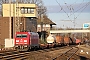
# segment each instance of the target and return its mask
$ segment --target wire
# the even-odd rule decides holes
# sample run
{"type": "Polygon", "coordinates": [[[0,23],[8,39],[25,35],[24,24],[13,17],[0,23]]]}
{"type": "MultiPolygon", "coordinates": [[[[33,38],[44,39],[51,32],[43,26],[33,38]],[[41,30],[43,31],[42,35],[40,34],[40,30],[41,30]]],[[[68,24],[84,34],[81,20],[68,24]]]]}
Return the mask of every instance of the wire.
{"type": "MultiPolygon", "coordinates": [[[[79,14],[75,17],[74,18],[74,23],[73,21],[74,24],[74,28],[76,23],[77,24],[76,22],[75,24],[75,21],[79,16],[87,6],[89,5],[89,2],[85,5],[82,7],[83,9],[80,13],[80,14],[79,14]],[[84,6],[85,6],[86,6],[85,8],[84,6]]],[[[73,13],[75,13],[80,10],[82,9],[80,8],[80,9],[75,12],[73,13]]],[[[81,4],[80,3],[80,5],[81,5],[81,4]]]]}
{"type": "MultiPolygon", "coordinates": [[[[65,0],[63,0],[69,10],[71,11],[70,14],[72,12],[74,16],[75,19],[75,16],[74,12],[75,14],[73,6],[72,5],[78,1],[76,0],[73,4],[69,5],[72,7],[70,9],[67,4],[68,3],[65,3],[65,0]]],[[[84,0],[82,2],[78,7],[82,5],[84,1],[84,0]]],[[[69,15],[72,16],[72,14],[69,15]]]]}
{"type": "Polygon", "coordinates": [[[57,0],[55,0],[58,4],[61,9],[62,7],[62,10],[66,13],[67,17],[71,20],[69,16],[60,4],[57,0]]]}
{"type": "Polygon", "coordinates": [[[90,2],[87,3],[89,4],[86,4],[82,11],[81,10],[80,14],[79,13],[75,19],[77,19],[77,17],[81,14],[86,7],[89,6],[90,2]]]}
{"type": "MultiPolygon", "coordinates": [[[[83,12],[83,11],[90,3],[89,3],[85,5],[87,5],[87,6],[83,8],[83,9],[80,13],[80,14],[78,14],[76,18],[74,20],[78,18],[81,13],[83,12]]],[[[73,23],[74,23],[74,25],[78,23],[75,23],[75,20],[73,23]]]]}
{"type": "Polygon", "coordinates": [[[88,3],[89,3],[90,3],[89,1],[86,5],[82,6],[82,7],[75,11],[76,12],[80,10],[85,6],[87,6],[88,3]]]}
{"type": "MultiPolygon", "coordinates": [[[[72,6],[73,4],[70,5],[71,7],[70,8],[68,7],[67,3],[65,3],[65,1],[63,0],[65,4],[69,11],[70,10],[70,13],[73,13],[74,16],[74,21],[71,21],[72,23],[74,23],[74,28],[75,28],[75,24],[79,25],[75,21],[83,11],[90,4],[90,2],[87,3],[87,4],[81,7],[82,7],[75,11],[74,9],[73,6],[72,6]],[[75,13],[78,12],[80,10],[82,11],[77,16],[75,16],[75,13]],[[81,9],[82,9],[82,10],[81,9]]],[[[63,11],[67,14],[68,18],[70,18],[70,16],[72,16],[72,14],[70,14],[70,16],[66,13],[66,11],[64,11],[64,9],[61,7],[60,3],[58,3],[58,1],[56,0],[57,3],[59,4],[60,7],[62,8],[63,11]]],[[[80,7],[83,4],[84,0],[82,2],[79,6],[80,7]]],[[[75,1],[74,3],[76,3],[75,1]]]]}
{"type": "MultiPolygon", "coordinates": [[[[74,10],[72,6],[73,5],[69,5],[72,7],[69,8],[67,4],[67,2],[66,4],[64,0],[63,0],[65,4],[68,9],[69,10],[70,10],[70,16],[71,16],[73,15],[71,14],[72,12],[75,18],[74,10]]],[[[71,20],[71,22],[72,22],[72,21],[71,20]]]]}

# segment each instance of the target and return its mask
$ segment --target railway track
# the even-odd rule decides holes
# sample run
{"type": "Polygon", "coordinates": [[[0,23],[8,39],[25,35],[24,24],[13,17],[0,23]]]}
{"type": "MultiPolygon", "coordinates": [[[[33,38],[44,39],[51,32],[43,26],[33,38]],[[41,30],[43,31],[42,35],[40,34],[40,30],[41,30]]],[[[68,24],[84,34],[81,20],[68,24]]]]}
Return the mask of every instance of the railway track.
{"type": "Polygon", "coordinates": [[[79,49],[78,47],[72,47],[72,48],[64,53],[59,55],[52,59],[53,60],[75,60],[75,57],[73,57],[79,49]]]}
{"type": "MultiPolygon", "coordinates": [[[[0,53],[0,60],[15,60],[13,59],[18,60],[26,60],[31,57],[35,57],[32,59],[30,60],[36,60],[37,58],[36,57],[40,58],[38,57],[41,55],[43,54],[41,53],[47,53],[45,52],[49,53],[48,52],[57,50],[67,48],[68,51],[72,46],[70,47],[63,46],[65,47],[59,47],[47,49],[34,51],[26,52],[12,51],[11,52],[9,51],[0,53]]],[[[49,56],[47,56],[44,54],[43,56],[47,57],[51,59],[53,59],[49,56]]]]}

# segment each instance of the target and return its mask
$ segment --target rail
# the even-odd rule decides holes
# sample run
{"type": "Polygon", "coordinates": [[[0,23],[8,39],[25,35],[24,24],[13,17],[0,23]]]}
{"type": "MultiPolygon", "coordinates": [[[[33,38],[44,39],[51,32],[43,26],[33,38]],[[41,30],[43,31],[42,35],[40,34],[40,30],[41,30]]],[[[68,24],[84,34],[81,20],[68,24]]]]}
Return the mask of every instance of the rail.
{"type": "Polygon", "coordinates": [[[76,46],[77,50],[72,54],[71,55],[67,60],[68,60],[80,49],[77,47],[76,46]]]}
{"type": "Polygon", "coordinates": [[[72,47],[72,48],[64,53],[59,55],[52,59],[53,60],[59,60],[57,59],[63,56],[66,56],[67,58],[67,60],[70,60],[71,57],[76,54],[76,52],[80,49],[77,47],[72,47]],[[68,55],[69,55],[69,56],[68,57],[68,55]]]}
{"type": "MultiPolygon", "coordinates": [[[[15,51],[11,50],[12,51],[8,50],[10,51],[4,51],[0,52],[0,60],[10,60],[14,59],[21,60],[26,60],[24,59],[28,60],[26,59],[34,60],[40,60],[41,59],[42,60],[48,58],[46,59],[52,60],[53,55],[52,57],[52,55],[48,56],[50,55],[47,55],[47,53],[52,51],[54,54],[55,49],[57,52],[57,50],[61,50],[61,52],[63,48],[64,50],[64,48],[68,50],[73,46],[70,47],[69,45],[69,47],[65,46],[64,47],[60,47],[47,49],[40,50],[42,49],[38,50],[40,49],[34,51],[34,50],[29,51],[31,52],[24,51],[26,52],[21,52],[14,50],[15,51]],[[41,57],[42,55],[43,57],[44,58],[41,57]],[[37,58],[38,56],[38,59],[37,58]]],[[[68,51],[67,50],[67,52],[68,52],[68,51]]],[[[56,56],[54,56],[54,57],[55,57],[56,56]]]]}
{"type": "MultiPolygon", "coordinates": [[[[10,60],[11,59],[12,60],[12,59],[18,59],[21,60],[21,59],[27,59],[31,57],[32,59],[36,60],[37,58],[36,57],[38,55],[38,58],[40,54],[42,54],[42,53],[46,53],[46,52],[55,51],[56,50],[62,49],[66,47],[57,47],[58,48],[44,49],[44,50],[36,50],[36,51],[34,51],[33,50],[29,52],[7,51],[4,52],[4,51],[0,53],[0,59],[6,59],[7,60],[7,59],[10,60]],[[35,57],[33,57],[34,55],[35,57]],[[33,58],[32,57],[33,57],[33,58]]],[[[47,55],[42,55],[50,59],[53,59],[50,56],[47,55]]]]}

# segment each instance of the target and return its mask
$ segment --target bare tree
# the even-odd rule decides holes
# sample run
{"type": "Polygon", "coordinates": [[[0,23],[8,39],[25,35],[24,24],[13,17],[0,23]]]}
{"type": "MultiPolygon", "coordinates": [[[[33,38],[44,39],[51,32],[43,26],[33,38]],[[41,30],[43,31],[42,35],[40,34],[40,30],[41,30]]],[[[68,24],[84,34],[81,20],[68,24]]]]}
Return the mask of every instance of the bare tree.
{"type": "MultiPolygon", "coordinates": [[[[38,5],[39,6],[43,5],[43,4],[42,0],[18,0],[19,3],[32,3],[33,5],[33,3],[38,5]]],[[[3,3],[9,3],[9,0],[0,0],[1,5],[3,3]],[[1,4],[1,2],[2,2],[2,3],[1,4]]],[[[14,1],[14,4],[16,0],[12,0],[12,4],[14,1]]]]}

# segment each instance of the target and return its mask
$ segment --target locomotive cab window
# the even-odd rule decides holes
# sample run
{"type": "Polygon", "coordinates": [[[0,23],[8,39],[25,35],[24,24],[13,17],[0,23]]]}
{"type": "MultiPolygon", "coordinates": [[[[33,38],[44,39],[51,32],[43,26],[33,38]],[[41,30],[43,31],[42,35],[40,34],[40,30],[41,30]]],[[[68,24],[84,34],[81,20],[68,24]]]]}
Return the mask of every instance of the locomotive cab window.
{"type": "Polygon", "coordinates": [[[27,37],[27,34],[22,34],[22,37],[25,38],[27,37]]]}
{"type": "Polygon", "coordinates": [[[17,33],[16,38],[27,38],[27,34],[18,34],[17,33]]]}
{"type": "Polygon", "coordinates": [[[20,38],[21,36],[21,34],[17,34],[16,37],[16,38],[20,38]]]}

